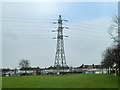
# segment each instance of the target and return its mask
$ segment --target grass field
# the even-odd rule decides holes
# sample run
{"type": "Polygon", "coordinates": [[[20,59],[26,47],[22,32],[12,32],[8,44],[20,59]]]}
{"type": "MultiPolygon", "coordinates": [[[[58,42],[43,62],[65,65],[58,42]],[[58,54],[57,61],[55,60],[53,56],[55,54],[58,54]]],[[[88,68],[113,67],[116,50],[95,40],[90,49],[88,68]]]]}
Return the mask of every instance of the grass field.
{"type": "Polygon", "coordinates": [[[68,75],[47,75],[31,76],[23,76],[7,77],[2,77],[2,87],[5,88],[118,88],[118,77],[114,75],[107,75],[103,74],[105,75],[99,74],[70,74],[68,75]]]}

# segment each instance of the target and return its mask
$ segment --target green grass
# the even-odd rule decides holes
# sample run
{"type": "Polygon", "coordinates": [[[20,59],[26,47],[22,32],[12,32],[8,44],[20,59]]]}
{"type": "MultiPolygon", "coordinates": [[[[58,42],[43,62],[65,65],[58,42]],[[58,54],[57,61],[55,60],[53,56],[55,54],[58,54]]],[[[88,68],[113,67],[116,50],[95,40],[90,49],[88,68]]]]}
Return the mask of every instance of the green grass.
{"type": "Polygon", "coordinates": [[[97,74],[70,74],[68,75],[47,75],[31,76],[20,76],[16,77],[18,76],[12,77],[2,77],[2,88],[118,88],[118,77],[113,75],[97,74]]]}

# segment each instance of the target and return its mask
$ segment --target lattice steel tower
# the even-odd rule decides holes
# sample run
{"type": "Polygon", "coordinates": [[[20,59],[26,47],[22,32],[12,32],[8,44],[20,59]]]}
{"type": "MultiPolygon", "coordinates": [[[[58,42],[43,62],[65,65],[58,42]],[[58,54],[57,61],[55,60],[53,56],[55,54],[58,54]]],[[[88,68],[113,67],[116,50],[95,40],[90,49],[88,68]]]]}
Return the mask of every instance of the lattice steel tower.
{"type": "MultiPolygon", "coordinates": [[[[59,18],[57,24],[58,22],[57,36],[57,44],[55,57],[55,61],[54,66],[58,68],[56,69],[60,69],[62,67],[63,68],[67,66],[66,61],[64,47],[64,39],[63,41],[64,37],[69,37],[64,35],[63,34],[63,30],[64,28],[68,29],[68,27],[63,27],[62,25],[64,24],[61,22],[66,21],[67,23],[67,20],[62,20],[61,15],[59,15],[59,18]]],[[[56,23],[55,21],[54,25],[56,23]]],[[[53,32],[55,32],[54,30],[53,32]]],[[[55,39],[55,38],[54,37],[54,39],[55,39]]]]}

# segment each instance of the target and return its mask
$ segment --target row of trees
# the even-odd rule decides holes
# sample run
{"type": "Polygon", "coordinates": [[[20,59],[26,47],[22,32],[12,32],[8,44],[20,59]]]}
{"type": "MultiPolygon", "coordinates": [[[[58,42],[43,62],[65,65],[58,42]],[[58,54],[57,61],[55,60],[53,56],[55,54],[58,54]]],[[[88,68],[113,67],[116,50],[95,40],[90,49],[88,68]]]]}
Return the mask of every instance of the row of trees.
{"type": "Polygon", "coordinates": [[[112,67],[116,68],[117,71],[118,69],[118,73],[120,76],[120,47],[119,34],[118,36],[119,32],[118,34],[119,30],[120,20],[120,17],[116,16],[113,18],[114,25],[112,25],[112,28],[109,28],[113,30],[113,31],[117,31],[116,33],[116,37],[114,33],[114,36],[112,32],[109,32],[109,33],[114,41],[114,45],[113,46],[106,49],[102,54],[103,58],[101,64],[103,67],[108,68],[114,68],[112,67]]]}

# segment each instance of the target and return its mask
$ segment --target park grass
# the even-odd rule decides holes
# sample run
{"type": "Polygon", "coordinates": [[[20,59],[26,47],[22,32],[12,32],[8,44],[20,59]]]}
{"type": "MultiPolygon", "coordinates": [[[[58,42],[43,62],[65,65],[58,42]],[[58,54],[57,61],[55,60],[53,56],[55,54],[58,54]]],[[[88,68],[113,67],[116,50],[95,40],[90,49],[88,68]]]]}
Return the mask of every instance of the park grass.
{"type": "Polygon", "coordinates": [[[20,76],[6,77],[2,77],[2,88],[118,88],[118,77],[114,75],[100,74],[69,74],[67,75],[47,75],[31,76],[20,76]]]}

